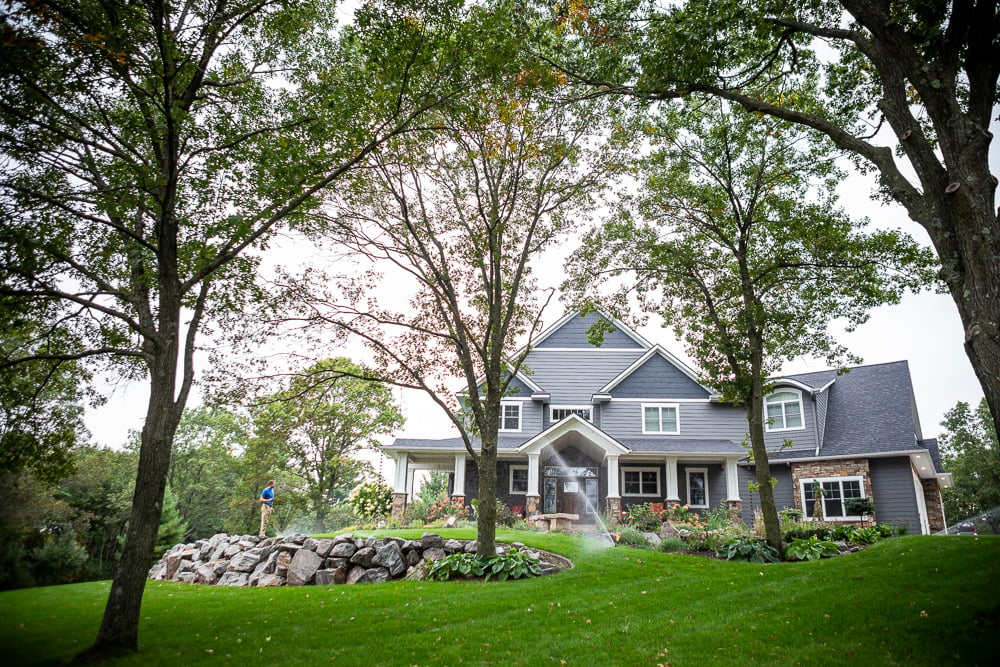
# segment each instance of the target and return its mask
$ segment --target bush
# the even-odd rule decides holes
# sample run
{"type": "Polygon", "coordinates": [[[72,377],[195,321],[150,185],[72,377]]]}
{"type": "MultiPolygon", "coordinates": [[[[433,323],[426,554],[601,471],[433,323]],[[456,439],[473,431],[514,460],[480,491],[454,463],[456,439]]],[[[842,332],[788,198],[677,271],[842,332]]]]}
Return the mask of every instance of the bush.
{"type": "Polygon", "coordinates": [[[349,496],[348,502],[361,519],[368,522],[372,522],[387,516],[392,512],[393,490],[383,482],[365,482],[356,487],[349,496]]]}
{"type": "Polygon", "coordinates": [[[630,526],[624,526],[617,529],[614,533],[617,541],[621,544],[645,548],[649,548],[650,544],[643,536],[640,531],[630,526]]]}
{"type": "Polygon", "coordinates": [[[628,506],[627,511],[622,515],[626,518],[627,524],[641,532],[659,532],[663,523],[666,519],[667,515],[667,511],[654,509],[651,503],[644,503],[628,506]]]}
{"type": "Polygon", "coordinates": [[[836,529],[818,522],[805,522],[788,527],[783,529],[783,537],[786,542],[790,542],[795,539],[808,539],[814,536],[821,540],[829,540],[836,539],[836,529]]]}
{"type": "Polygon", "coordinates": [[[541,574],[539,560],[516,548],[511,548],[505,552],[483,559],[472,553],[454,553],[431,563],[428,569],[428,579],[443,581],[459,576],[467,578],[483,576],[487,582],[494,577],[500,581],[533,577],[541,574]]]}
{"type": "Polygon", "coordinates": [[[802,510],[795,508],[787,508],[782,510],[778,513],[782,522],[787,523],[795,523],[802,519],[802,510]]]}
{"type": "Polygon", "coordinates": [[[791,560],[818,560],[824,557],[836,556],[840,553],[837,546],[834,542],[819,539],[815,536],[805,539],[794,539],[789,546],[786,547],[785,556],[791,560]]]}
{"type": "Polygon", "coordinates": [[[460,520],[468,518],[468,510],[462,501],[449,499],[442,499],[432,503],[427,509],[425,520],[426,523],[432,523],[444,520],[451,516],[455,516],[460,520]]]}
{"type": "Polygon", "coordinates": [[[682,552],[688,549],[688,544],[682,539],[678,537],[668,537],[661,540],[660,544],[657,546],[657,550],[664,553],[673,553],[682,552]]]}
{"type": "Polygon", "coordinates": [[[725,528],[733,525],[733,518],[728,509],[724,507],[718,507],[709,511],[704,515],[705,529],[711,531],[725,528]]]}
{"type": "Polygon", "coordinates": [[[848,543],[860,545],[871,545],[881,540],[882,536],[878,528],[873,527],[856,528],[848,538],[848,543]]]}
{"type": "Polygon", "coordinates": [[[80,580],[88,557],[86,549],[77,543],[73,531],[67,531],[48,540],[41,546],[31,550],[28,555],[33,563],[32,571],[36,582],[40,586],[70,583],[80,580]]]}
{"type": "Polygon", "coordinates": [[[760,563],[777,562],[779,558],[778,551],[771,546],[764,540],[750,536],[740,536],[729,541],[719,553],[728,560],[735,561],[760,563]]]}

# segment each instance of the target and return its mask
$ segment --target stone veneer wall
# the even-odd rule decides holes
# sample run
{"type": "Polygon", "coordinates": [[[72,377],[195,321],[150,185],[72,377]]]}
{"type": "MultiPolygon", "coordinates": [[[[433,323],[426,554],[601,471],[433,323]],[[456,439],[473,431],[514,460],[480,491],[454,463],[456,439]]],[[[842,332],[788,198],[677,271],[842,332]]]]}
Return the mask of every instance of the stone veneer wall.
{"type": "MultiPolygon", "coordinates": [[[[419,541],[394,537],[366,538],[342,535],[332,539],[314,539],[301,534],[261,540],[255,536],[233,536],[221,534],[189,544],[176,544],[149,572],[149,579],[227,586],[258,586],[351,584],[377,582],[410,577],[420,578],[422,562],[440,559],[453,552],[476,552],[476,542],[467,540],[444,540],[439,534],[425,533],[419,541]]],[[[543,575],[569,567],[569,561],[562,562],[554,555],[528,549],[529,554],[540,558],[543,575]]],[[[512,547],[525,548],[521,543],[510,545],[497,544],[498,554],[512,547]]]]}
{"type": "Polygon", "coordinates": [[[939,532],[945,529],[947,525],[944,514],[943,499],[937,479],[921,479],[921,483],[924,495],[928,518],[929,529],[931,533],[939,532]]]}
{"type": "MultiPolygon", "coordinates": [[[[800,481],[819,478],[859,476],[863,478],[865,496],[873,499],[870,470],[868,459],[845,459],[841,460],[815,461],[802,463],[792,463],[791,468],[792,474],[793,496],[795,507],[805,512],[805,507],[801,494],[800,481]]],[[[878,507],[876,506],[876,516],[871,519],[877,522],[878,507]]]]}

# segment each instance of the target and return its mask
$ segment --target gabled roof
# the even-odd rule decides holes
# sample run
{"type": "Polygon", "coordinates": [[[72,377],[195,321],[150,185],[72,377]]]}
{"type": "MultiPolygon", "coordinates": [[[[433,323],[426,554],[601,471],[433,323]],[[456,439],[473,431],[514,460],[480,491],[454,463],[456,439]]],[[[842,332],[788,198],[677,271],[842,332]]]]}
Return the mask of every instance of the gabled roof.
{"type": "Polygon", "coordinates": [[[532,347],[537,348],[543,345],[558,332],[568,325],[578,324],[590,326],[587,320],[592,320],[598,317],[608,320],[616,330],[635,346],[645,349],[652,347],[650,343],[621,321],[602,310],[599,309],[591,313],[583,314],[576,310],[570,311],[556,322],[541,333],[532,341],[532,347]]]}
{"type": "Polygon", "coordinates": [[[652,347],[644,354],[599,390],[596,394],[610,394],[614,388],[644,365],[655,356],[659,356],[676,368],[683,374],[710,394],[715,395],[712,391],[702,385],[700,379],[693,370],[659,344],[652,347]]]}
{"type": "MultiPolygon", "coordinates": [[[[513,377],[529,388],[534,393],[545,393],[545,390],[532,381],[528,375],[519,370],[513,377]]],[[[460,396],[466,395],[469,392],[467,387],[455,393],[460,396]]],[[[485,376],[481,376],[476,379],[477,386],[485,382],[485,376]]],[[[510,370],[510,364],[505,364],[508,370],[510,370]]]]}
{"type": "Polygon", "coordinates": [[[518,452],[524,454],[539,452],[543,448],[561,438],[570,434],[576,434],[583,437],[586,441],[602,451],[606,455],[620,455],[629,453],[629,449],[587,420],[576,414],[572,414],[539,433],[518,447],[518,452]]]}

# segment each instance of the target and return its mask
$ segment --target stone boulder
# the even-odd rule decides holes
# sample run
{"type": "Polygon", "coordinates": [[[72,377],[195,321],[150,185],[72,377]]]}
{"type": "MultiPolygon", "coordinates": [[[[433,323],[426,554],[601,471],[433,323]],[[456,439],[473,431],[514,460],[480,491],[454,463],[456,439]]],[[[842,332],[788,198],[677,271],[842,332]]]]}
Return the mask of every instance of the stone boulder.
{"type": "Polygon", "coordinates": [[[286,582],[289,586],[306,585],[312,582],[316,572],[321,566],[324,559],[312,551],[307,550],[303,548],[297,551],[287,569],[286,582]]]}

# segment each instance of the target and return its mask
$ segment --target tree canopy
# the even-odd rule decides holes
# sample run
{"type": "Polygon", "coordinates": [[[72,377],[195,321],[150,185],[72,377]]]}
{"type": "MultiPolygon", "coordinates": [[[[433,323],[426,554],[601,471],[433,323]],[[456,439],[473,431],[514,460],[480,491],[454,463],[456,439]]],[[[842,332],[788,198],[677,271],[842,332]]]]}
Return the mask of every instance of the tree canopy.
{"type": "MultiPolygon", "coordinates": [[[[940,448],[943,468],[953,474],[953,485],[942,492],[946,516],[951,523],[975,517],[1000,507],[1000,451],[995,424],[984,400],[974,409],[966,402],[960,402],[946,414],[941,426],[944,430],[940,437],[940,448]]],[[[991,522],[995,532],[1000,513],[994,513],[991,522]]]]}

